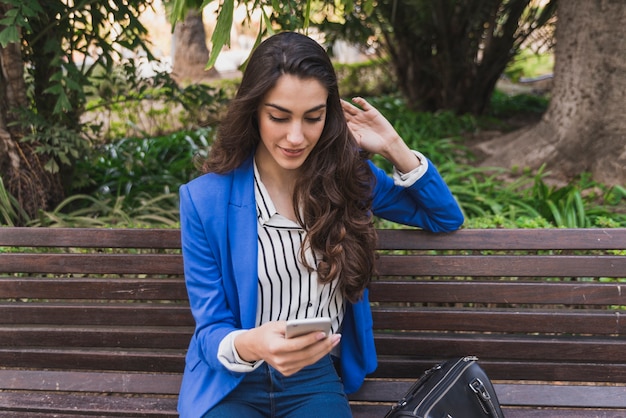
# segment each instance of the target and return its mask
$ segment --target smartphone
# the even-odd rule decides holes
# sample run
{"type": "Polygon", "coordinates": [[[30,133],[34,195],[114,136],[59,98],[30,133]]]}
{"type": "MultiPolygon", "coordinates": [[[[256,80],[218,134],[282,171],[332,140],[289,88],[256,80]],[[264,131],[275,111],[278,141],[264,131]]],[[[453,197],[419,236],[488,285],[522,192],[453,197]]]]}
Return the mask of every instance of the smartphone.
{"type": "Polygon", "coordinates": [[[316,331],[321,331],[329,335],[331,328],[331,319],[328,317],[321,317],[317,318],[296,319],[287,321],[286,332],[286,338],[292,338],[316,331]]]}

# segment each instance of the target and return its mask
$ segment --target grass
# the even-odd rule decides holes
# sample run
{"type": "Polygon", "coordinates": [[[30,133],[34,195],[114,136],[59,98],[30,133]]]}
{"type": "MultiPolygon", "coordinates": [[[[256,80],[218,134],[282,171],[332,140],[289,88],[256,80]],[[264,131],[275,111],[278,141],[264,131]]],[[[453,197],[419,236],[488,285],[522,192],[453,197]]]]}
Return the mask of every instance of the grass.
{"type": "Polygon", "coordinates": [[[544,53],[538,54],[528,49],[520,51],[520,52],[505,70],[504,74],[512,80],[514,81],[518,81],[522,78],[532,78],[552,73],[554,66],[554,55],[551,53],[544,53]]]}

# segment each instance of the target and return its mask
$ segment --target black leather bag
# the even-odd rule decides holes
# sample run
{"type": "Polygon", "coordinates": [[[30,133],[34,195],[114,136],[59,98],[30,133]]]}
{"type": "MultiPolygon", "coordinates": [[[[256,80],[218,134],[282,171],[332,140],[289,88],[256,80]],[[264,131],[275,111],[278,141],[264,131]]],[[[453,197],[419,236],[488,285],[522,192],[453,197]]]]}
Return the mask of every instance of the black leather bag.
{"type": "Polygon", "coordinates": [[[477,362],[478,358],[471,356],[451,360],[437,365],[425,372],[419,380],[415,382],[405,396],[386,414],[385,418],[413,417],[430,418],[504,418],[503,414],[491,381],[477,362]]]}

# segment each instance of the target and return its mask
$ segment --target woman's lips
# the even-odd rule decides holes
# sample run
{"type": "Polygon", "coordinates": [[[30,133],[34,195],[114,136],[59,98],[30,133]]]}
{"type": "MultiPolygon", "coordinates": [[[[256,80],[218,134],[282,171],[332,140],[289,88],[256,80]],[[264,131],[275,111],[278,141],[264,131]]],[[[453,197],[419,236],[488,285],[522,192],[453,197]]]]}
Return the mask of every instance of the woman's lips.
{"type": "Polygon", "coordinates": [[[286,155],[290,157],[297,157],[303,154],[304,150],[305,149],[291,149],[281,148],[281,151],[286,155]]]}

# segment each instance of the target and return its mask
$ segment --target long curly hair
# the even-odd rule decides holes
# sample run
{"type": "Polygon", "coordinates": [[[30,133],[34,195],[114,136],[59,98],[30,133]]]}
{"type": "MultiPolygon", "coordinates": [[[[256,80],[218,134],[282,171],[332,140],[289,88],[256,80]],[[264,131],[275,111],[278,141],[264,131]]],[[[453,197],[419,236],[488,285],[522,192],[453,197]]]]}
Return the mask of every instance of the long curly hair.
{"type": "Polygon", "coordinates": [[[301,255],[302,262],[310,268],[317,268],[318,276],[323,284],[338,278],[343,295],[352,302],[360,299],[374,272],[376,236],[371,217],[372,189],[375,181],[367,161],[367,155],[361,151],[348,128],[341,106],[336,74],[326,51],[315,41],[304,35],[292,32],[282,32],[267,39],[258,46],[251,56],[235,98],[230,102],[227,114],[220,123],[216,139],[203,166],[203,172],[226,173],[238,167],[253,153],[261,139],[258,127],[257,110],[262,99],[282,75],[287,74],[306,79],[315,78],[328,90],[326,119],[323,131],[317,144],[302,166],[302,174],[296,183],[293,202],[299,222],[307,232],[301,255]],[[303,250],[309,247],[322,257],[317,266],[307,265],[303,250]]]}

